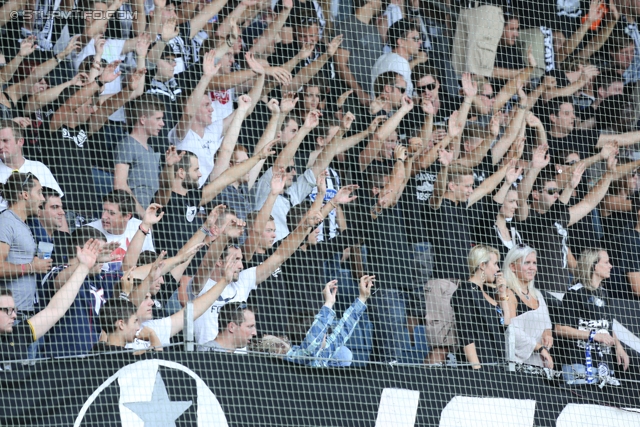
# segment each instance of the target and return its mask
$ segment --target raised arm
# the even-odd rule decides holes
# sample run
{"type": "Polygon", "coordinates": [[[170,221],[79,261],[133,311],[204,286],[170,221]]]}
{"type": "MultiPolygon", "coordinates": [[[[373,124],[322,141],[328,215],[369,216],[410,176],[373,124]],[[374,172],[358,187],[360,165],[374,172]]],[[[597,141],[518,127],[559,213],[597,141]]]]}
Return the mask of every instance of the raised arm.
{"type": "Polygon", "coordinates": [[[611,1],[608,5],[610,9],[610,15],[607,17],[606,24],[601,26],[600,30],[597,35],[590,40],[581,50],[576,53],[576,59],[582,62],[587,62],[592,55],[601,49],[613,31],[620,17],[620,14],[616,7],[615,2],[611,1]]]}
{"type": "Polygon", "coordinates": [[[485,196],[493,191],[500,183],[504,178],[507,170],[515,168],[516,161],[512,160],[507,164],[502,167],[496,172],[486,179],[475,189],[471,195],[468,200],[468,208],[474,204],[485,196]]]}
{"type": "Polygon", "coordinates": [[[97,111],[90,116],[88,123],[89,126],[88,133],[91,134],[101,129],[108,119],[108,117],[124,105],[128,101],[131,99],[131,95],[138,91],[139,88],[144,86],[144,78],[146,73],[146,69],[141,69],[130,75],[127,83],[117,95],[108,98],[103,104],[99,106],[97,111]]]}
{"type": "Polygon", "coordinates": [[[251,105],[251,99],[248,95],[243,95],[238,98],[238,107],[235,112],[233,119],[226,132],[222,143],[216,154],[216,159],[214,167],[210,175],[210,180],[213,181],[229,168],[229,163],[237,142],[243,122],[251,105]]]}
{"type": "Polygon", "coordinates": [[[283,8],[278,15],[269,25],[258,39],[253,44],[249,52],[256,54],[264,53],[269,46],[274,43],[278,34],[287,20],[293,7],[293,0],[284,0],[282,3],[283,8]]]}
{"type": "Polygon", "coordinates": [[[246,174],[261,161],[274,154],[273,147],[277,141],[276,139],[266,146],[258,153],[253,156],[246,161],[235,165],[228,169],[212,182],[206,185],[203,189],[200,206],[204,206],[212,200],[225,188],[232,183],[236,181],[246,174]]]}
{"type": "Polygon", "coordinates": [[[310,64],[303,68],[297,73],[292,82],[285,90],[295,90],[309,82],[322,68],[330,58],[334,56],[342,41],[343,37],[342,35],[338,35],[327,45],[326,52],[323,54],[310,64]]]}
{"type": "Polygon", "coordinates": [[[198,14],[190,20],[190,34],[189,38],[192,39],[196,36],[205,25],[210,20],[227,4],[227,0],[215,0],[210,3],[206,4],[198,14]]]}
{"type": "Polygon", "coordinates": [[[603,175],[598,183],[584,198],[581,202],[569,208],[570,217],[569,226],[573,225],[594,209],[606,194],[610,184],[616,174],[616,167],[617,159],[614,157],[610,157],[607,162],[608,172],[603,175]]]}
{"type": "Polygon", "coordinates": [[[82,249],[77,246],[77,258],[79,263],[75,270],[64,286],[57,291],[47,306],[47,307],[29,319],[29,322],[33,328],[36,338],[40,338],[63,317],[75,299],[86,277],[91,269],[95,264],[100,248],[100,242],[92,239],[86,243],[82,249]]]}
{"type": "Polygon", "coordinates": [[[274,164],[274,168],[287,168],[293,159],[301,143],[304,139],[314,128],[318,126],[321,114],[318,110],[309,112],[303,125],[291,141],[286,145],[277,158],[274,164]]]}
{"type": "Polygon", "coordinates": [[[203,61],[203,74],[198,84],[189,97],[187,101],[184,105],[183,113],[176,127],[176,138],[183,140],[186,136],[191,126],[191,124],[199,108],[205,92],[211,80],[220,68],[221,64],[215,65],[215,51],[210,51],[205,54],[203,61]]]}
{"type": "Polygon", "coordinates": [[[518,187],[518,196],[519,200],[517,209],[516,210],[516,218],[520,221],[525,221],[528,217],[529,211],[528,198],[533,188],[535,182],[540,171],[550,163],[550,157],[547,153],[548,145],[544,144],[537,147],[534,152],[528,168],[525,172],[524,178],[520,183],[518,187]]]}

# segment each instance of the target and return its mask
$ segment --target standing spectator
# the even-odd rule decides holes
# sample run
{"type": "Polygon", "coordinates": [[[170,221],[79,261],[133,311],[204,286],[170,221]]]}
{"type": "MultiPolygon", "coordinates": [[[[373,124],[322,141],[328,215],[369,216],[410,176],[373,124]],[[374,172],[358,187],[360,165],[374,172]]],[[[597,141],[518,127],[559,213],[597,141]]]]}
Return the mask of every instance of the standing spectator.
{"type": "Polygon", "coordinates": [[[587,383],[621,385],[615,377],[615,363],[625,372],[629,367],[629,358],[623,346],[613,331],[613,318],[607,298],[607,291],[603,287],[603,281],[609,278],[612,267],[607,252],[600,249],[589,249],[581,253],[574,283],[564,295],[561,306],[554,320],[555,333],[558,338],[558,346],[562,360],[564,377],[568,384],[583,384],[587,383]],[[586,378],[579,378],[586,374],[586,378]]]}
{"type": "Polygon", "coordinates": [[[553,369],[554,365],[550,352],[553,342],[551,321],[546,303],[542,295],[534,286],[534,281],[537,270],[536,253],[534,249],[524,245],[519,245],[514,247],[508,252],[503,265],[504,278],[506,282],[508,303],[510,310],[511,320],[505,318],[505,324],[510,324],[514,327],[515,339],[515,361],[522,363],[553,369]]]}
{"type": "Polygon", "coordinates": [[[22,321],[34,314],[34,301],[36,294],[36,274],[46,273],[51,269],[52,259],[41,259],[36,256],[37,248],[31,231],[26,223],[28,217],[37,215],[44,201],[41,185],[33,174],[13,173],[2,187],[3,196],[10,206],[0,214],[0,277],[4,286],[12,292],[18,316],[22,321]]]}
{"type": "Polygon", "coordinates": [[[413,85],[411,77],[411,66],[409,62],[419,51],[422,39],[418,27],[406,20],[399,20],[393,24],[389,30],[388,44],[392,47],[392,52],[381,55],[372,67],[370,81],[370,91],[373,97],[375,93],[374,83],[379,75],[388,71],[392,71],[402,75],[406,83],[406,92],[407,96],[412,96],[413,92],[413,85]]]}
{"type": "Polygon", "coordinates": [[[163,119],[164,109],[155,96],[151,95],[144,95],[132,102],[128,111],[128,123],[132,128],[131,132],[117,145],[115,155],[114,190],[122,190],[132,195],[135,202],[135,211],[141,218],[159,188],[160,160],[160,154],[155,152],[149,144],[149,138],[159,135],[164,125],[163,119]]]}
{"type": "Polygon", "coordinates": [[[51,256],[53,260],[53,265],[61,265],[67,263],[69,250],[68,245],[68,240],[70,236],[65,218],[65,213],[63,209],[63,202],[59,195],[51,189],[43,188],[44,204],[37,214],[37,218],[33,217],[26,221],[32,232],[37,246],[40,242],[44,242],[53,244],[53,248],[51,256]]]}
{"type": "Polygon", "coordinates": [[[503,362],[505,358],[504,349],[504,343],[505,319],[511,319],[511,309],[508,302],[507,288],[499,266],[499,254],[496,249],[484,246],[476,246],[469,252],[468,259],[469,277],[467,281],[462,281],[452,297],[451,302],[455,315],[459,343],[462,348],[466,361],[474,369],[479,369],[483,367],[493,369],[501,368],[489,365],[503,362]],[[490,293],[489,288],[495,289],[495,294],[490,293]]]}
{"type": "MultiPolygon", "coordinates": [[[[17,171],[23,174],[29,173],[33,174],[43,187],[51,188],[57,192],[60,198],[64,195],[56,180],[47,166],[39,162],[26,159],[23,155],[24,138],[22,129],[13,121],[5,120],[0,120],[0,182],[4,184],[13,172],[17,171]]],[[[0,210],[4,210],[8,207],[6,202],[3,197],[0,197],[0,210]]]]}
{"type": "Polygon", "coordinates": [[[369,93],[371,70],[376,61],[383,53],[383,44],[377,27],[370,22],[379,11],[382,4],[381,0],[356,0],[353,5],[354,13],[345,16],[343,20],[337,22],[334,28],[335,34],[343,34],[343,41],[334,58],[337,76],[344,81],[349,89],[353,90],[360,103],[367,107],[371,101],[369,93]]]}
{"type": "MultiPolygon", "coordinates": [[[[101,219],[93,222],[87,225],[98,230],[104,235],[107,242],[120,242],[120,247],[114,251],[114,261],[121,262],[124,258],[129,245],[142,223],[141,219],[133,218],[135,211],[135,202],[132,195],[123,190],[115,190],[110,194],[103,197],[103,210],[101,219]]],[[[147,234],[142,250],[145,251],[155,251],[152,236],[147,234]]],[[[119,270],[122,265],[119,264],[112,266],[119,270]]]]}

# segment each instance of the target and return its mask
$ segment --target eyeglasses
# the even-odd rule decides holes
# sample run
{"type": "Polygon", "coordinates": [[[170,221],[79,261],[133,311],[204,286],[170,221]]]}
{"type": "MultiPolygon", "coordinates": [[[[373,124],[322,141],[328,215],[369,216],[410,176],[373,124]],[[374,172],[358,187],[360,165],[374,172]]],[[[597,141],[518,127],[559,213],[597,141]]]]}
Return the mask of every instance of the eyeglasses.
{"type": "Polygon", "coordinates": [[[291,173],[291,172],[296,170],[295,166],[288,166],[285,168],[285,172],[287,173],[291,173]]]}
{"type": "Polygon", "coordinates": [[[560,190],[558,189],[560,188],[546,188],[544,191],[549,195],[551,195],[558,194],[560,190]]]}
{"type": "Polygon", "coordinates": [[[398,89],[399,91],[400,89],[401,94],[405,94],[406,90],[406,87],[401,87],[394,85],[394,87],[398,89]]]}
{"type": "Polygon", "coordinates": [[[480,95],[489,99],[494,99],[495,97],[495,93],[490,93],[492,94],[482,94],[480,95]]]}
{"type": "Polygon", "coordinates": [[[236,311],[242,311],[247,309],[248,307],[247,303],[244,300],[243,302],[235,303],[237,304],[236,311]]]}
{"type": "Polygon", "coordinates": [[[15,307],[0,307],[0,311],[4,312],[6,315],[10,316],[15,313],[17,313],[17,311],[15,307]]]}

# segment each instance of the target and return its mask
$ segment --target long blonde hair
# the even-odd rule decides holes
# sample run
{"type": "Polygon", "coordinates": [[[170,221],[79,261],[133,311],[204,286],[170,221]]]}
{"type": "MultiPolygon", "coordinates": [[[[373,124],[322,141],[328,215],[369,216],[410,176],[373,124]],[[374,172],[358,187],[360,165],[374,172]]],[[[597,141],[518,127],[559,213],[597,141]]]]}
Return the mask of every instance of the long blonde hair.
{"type": "MultiPolygon", "coordinates": [[[[514,272],[510,268],[511,265],[517,262],[524,264],[526,258],[531,254],[537,254],[534,248],[524,245],[517,245],[512,248],[505,257],[502,270],[506,283],[507,287],[513,291],[517,295],[521,288],[519,285],[520,281],[514,272]]],[[[531,280],[528,284],[528,292],[538,300],[541,295],[534,285],[534,280],[531,280]]]]}
{"type": "Polygon", "coordinates": [[[491,258],[491,254],[495,254],[499,262],[500,256],[499,251],[493,247],[487,246],[479,245],[474,247],[473,247],[468,256],[468,263],[470,275],[473,276],[476,272],[479,266],[483,263],[488,263],[491,258]]]}
{"type": "Polygon", "coordinates": [[[607,252],[603,249],[599,248],[587,249],[582,252],[578,261],[575,282],[580,283],[587,289],[593,291],[597,289],[592,284],[592,279],[594,272],[595,266],[599,261],[601,252],[607,252]]]}

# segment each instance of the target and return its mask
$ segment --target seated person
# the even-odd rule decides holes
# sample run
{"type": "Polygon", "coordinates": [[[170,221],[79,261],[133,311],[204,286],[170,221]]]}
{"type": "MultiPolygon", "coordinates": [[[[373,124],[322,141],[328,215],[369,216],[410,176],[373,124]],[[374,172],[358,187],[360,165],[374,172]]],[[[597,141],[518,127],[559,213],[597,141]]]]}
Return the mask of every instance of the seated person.
{"type": "Polygon", "coordinates": [[[327,284],[323,291],[325,303],[319,312],[301,344],[292,346],[287,339],[268,335],[264,337],[261,343],[261,348],[272,353],[283,355],[286,360],[315,367],[322,367],[333,366],[344,367],[351,366],[352,352],[345,346],[366,308],[366,303],[371,294],[371,287],[374,286],[375,276],[366,276],[361,277],[359,288],[360,294],[350,308],[346,310],[338,324],[334,326],[331,335],[327,336],[327,331],[332,324],[335,318],[334,306],[338,289],[337,280],[333,280],[327,284]]]}
{"type": "MultiPolygon", "coordinates": [[[[78,265],[69,279],[54,296],[46,307],[37,314],[14,326],[17,316],[15,303],[11,291],[4,289],[0,289],[0,360],[6,361],[26,359],[28,347],[45,334],[63,317],[73,302],[87,275],[96,262],[99,250],[99,242],[90,239],[81,249],[77,246],[77,253],[78,265]]],[[[11,369],[10,365],[3,364],[2,369],[11,369]]]]}
{"type": "Polygon", "coordinates": [[[458,342],[463,349],[466,361],[474,369],[479,369],[485,365],[500,363],[504,361],[504,330],[505,320],[510,318],[510,307],[508,303],[507,289],[499,265],[499,252],[494,248],[483,246],[476,246],[469,252],[468,261],[470,276],[468,280],[460,283],[451,300],[451,305],[455,314],[456,328],[458,332],[458,342]],[[495,293],[488,290],[495,289],[495,293]]]}
{"type": "Polygon", "coordinates": [[[224,305],[219,311],[218,316],[219,331],[215,339],[205,344],[200,350],[228,352],[235,352],[246,347],[257,334],[255,318],[255,310],[246,304],[246,302],[235,302],[224,305]]]}
{"type": "Polygon", "coordinates": [[[509,300],[510,312],[512,316],[511,320],[505,319],[505,324],[510,324],[514,326],[515,340],[515,361],[521,363],[554,369],[553,359],[550,354],[550,349],[553,344],[552,327],[547,306],[542,294],[534,286],[534,279],[537,271],[536,252],[530,247],[523,245],[518,245],[508,252],[503,265],[504,276],[508,289],[507,293],[509,300]]]}
{"type": "Polygon", "coordinates": [[[625,371],[629,368],[629,357],[613,331],[613,315],[607,300],[607,291],[602,286],[604,280],[609,279],[612,267],[607,252],[600,249],[587,249],[580,255],[574,283],[564,295],[561,308],[557,310],[554,317],[555,333],[558,338],[558,345],[565,381],[569,384],[601,384],[620,385],[614,374],[614,367],[617,361],[617,366],[625,371]]]}

